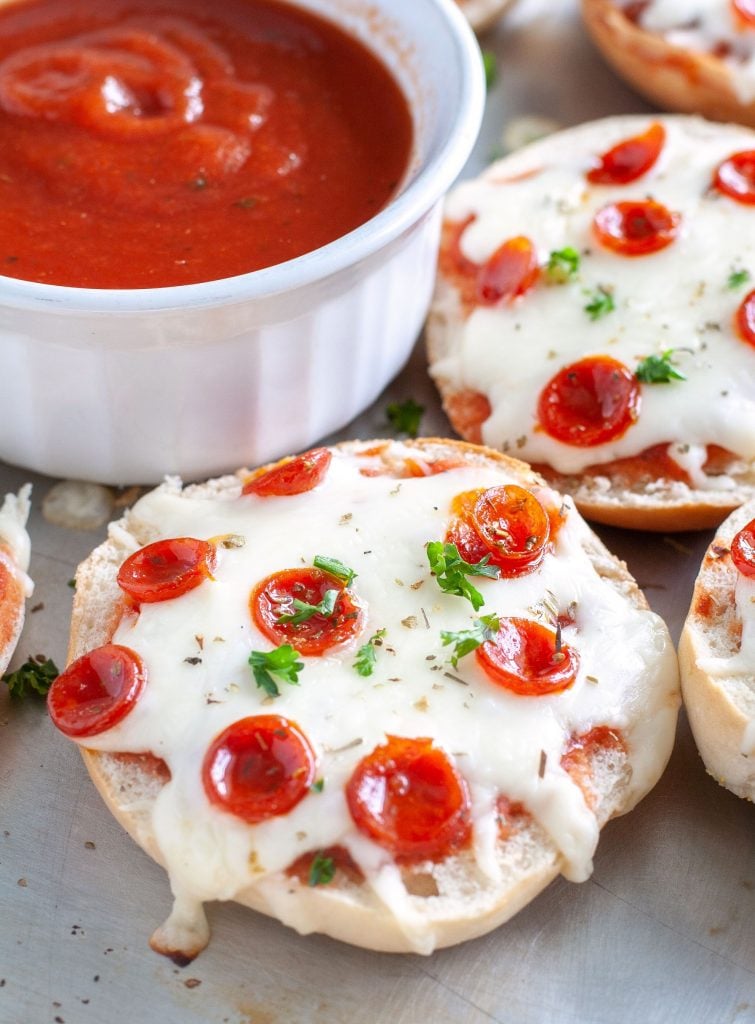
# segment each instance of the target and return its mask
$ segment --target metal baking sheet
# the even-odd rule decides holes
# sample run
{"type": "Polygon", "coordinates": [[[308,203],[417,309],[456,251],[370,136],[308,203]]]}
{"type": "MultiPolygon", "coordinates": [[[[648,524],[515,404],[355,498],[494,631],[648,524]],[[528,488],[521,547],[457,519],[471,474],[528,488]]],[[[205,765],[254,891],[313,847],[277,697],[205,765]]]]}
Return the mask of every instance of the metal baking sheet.
{"type": "MultiPolygon", "coordinates": [[[[671,762],[659,786],[634,813],[607,825],[596,857],[594,877],[580,886],[558,880],[511,922],[484,938],[427,957],[372,954],[317,936],[304,938],[233,903],[211,906],[212,944],[193,964],[182,970],[150,951],[146,938],[169,911],[170,897],[166,877],[114,822],[97,795],[73,746],[54,732],[39,702],[13,703],[4,692],[0,697],[0,1024],[114,1024],[123,1020],[167,1024],[401,1024],[487,1024],[743,1024],[755,1021],[755,810],[706,777],[683,716],[671,762]]],[[[489,97],[483,134],[466,173],[477,171],[498,147],[503,125],[518,115],[548,115],[565,125],[611,113],[650,109],[614,79],[582,35],[573,3],[562,0],[522,0],[482,45],[498,55],[499,78],[489,97]]],[[[75,566],[104,535],[53,528],[40,517],[39,502],[54,481],[0,465],[0,490],[15,488],[30,477],[34,483],[32,571],[37,587],[15,663],[40,652],[64,663],[72,591],[66,586],[75,566]]],[[[627,563],[678,638],[696,570],[710,535],[647,536],[602,528],[602,537],[627,563]]],[[[448,433],[418,347],[408,367],[374,406],[341,435],[372,437],[386,433],[385,402],[411,395],[426,405],[424,433],[448,433]]]]}

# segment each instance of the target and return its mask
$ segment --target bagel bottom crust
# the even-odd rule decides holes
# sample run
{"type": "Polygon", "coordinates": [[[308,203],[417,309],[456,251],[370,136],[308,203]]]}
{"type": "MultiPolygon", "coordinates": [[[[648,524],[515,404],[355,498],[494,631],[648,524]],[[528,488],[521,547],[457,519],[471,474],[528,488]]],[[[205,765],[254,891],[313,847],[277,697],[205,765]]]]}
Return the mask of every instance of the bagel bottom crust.
{"type": "MultiPolygon", "coordinates": [[[[332,885],[311,887],[285,872],[271,874],[233,896],[237,901],[278,919],[302,933],[317,931],[365,948],[388,952],[426,953],[486,933],[511,917],[563,870],[563,860],[547,833],[528,815],[516,827],[500,833],[496,852],[500,878],[493,882],[477,865],[471,852],[460,852],[438,863],[429,862],[402,869],[409,900],[410,920],[399,921],[366,882],[361,884],[337,877],[332,885]]],[[[631,721],[628,734],[637,734],[638,747],[652,742],[658,746],[659,761],[639,779],[633,778],[626,748],[598,744],[574,777],[599,824],[630,810],[656,783],[670,754],[678,703],[675,687],[675,658],[669,644],[649,668],[669,694],[667,704],[650,723],[631,721]]],[[[129,513],[111,528],[109,538],[78,568],[69,661],[110,640],[124,603],[114,578],[126,555],[154,538],[133,513],[129,513]]],[[[151,823],[151,809],[170,775],[163,762],[149,754],[104,753],[82,748],[83,759],[108,808],[134,839],[158,864],[162,861],[151,823]]],[[[453,440],[427,439],[409,443],[422,456],[444,459],[452,456],[482,465],[494,464],[516,474],[524,486],[543,483],[529,467],[500,453],[453,440]]],[[[609,553],[596,536],[586,531],[583,543],[597,572],[634,606],[646,610],[646,601],[622,563],[609,553]]],[[[185,489],[188,495],[224,493],[238,488],[246,472],[185,489]]],[[[171,955],[180,951],[164,939],[170,928],[156,932],[154,948],[171,955]]],[[[344,443],[343,449],[368,447],[381,442],[344,443]]],[[[188,955],[196,955],[204,943],[198,940],[188,955]]],[[[185,948],[179,952],[183,963],[187,956],[185,948]]],[[[202,915],[199,932],[207,923],[202,915]]]]}
{"type": "Polygon", "coordinates": [[[696,583],[689,613],[682,632],[679,653],[683,698],[694,737],[707,771],[721,785],[742,798],[755,801],[755,758],[743,755],[741,747],[746,728],[755,718],[755,665],[748,676],[725,674],[725,662],[739,651],[741,640],[741,624],[737,619],[734,599],[737,571],[728,556],[729,547],[736,533],[755,516],[755,502],[750,502],[731,516],[723,525],[707,552],[696,583]]]}

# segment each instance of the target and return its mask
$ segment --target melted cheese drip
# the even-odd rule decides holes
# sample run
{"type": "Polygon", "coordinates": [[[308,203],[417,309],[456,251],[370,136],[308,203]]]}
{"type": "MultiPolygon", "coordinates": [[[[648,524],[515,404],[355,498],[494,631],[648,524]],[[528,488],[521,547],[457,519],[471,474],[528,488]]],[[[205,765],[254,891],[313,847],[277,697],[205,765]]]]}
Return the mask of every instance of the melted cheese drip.
{"type": "MultiPolygon", "coordinates": [[[[495,797],[498,792],[523,803],[548,833],[564,858],[564,873],[575,881],[588,878],[599,827],[579,788],[559,765],[568,736],[605,724],[622,730],[630,750],[633,789],[638,796],[656,779],[669,753],[676,715],[674,656],[665,626],[655,614],[635,609],[596,573],[582,546],[588,531],[578,514],[569,509],[555,547],[536,572],[515,580],[474,580],[485,597],[484,612],[533,616],[547,596],[562,611],[575,601],[577,627],[564,630],[564,640],[580,651],[580,674],[572,689],[552,697],[522,698],[494,685],[469,655],[449,677],[449,648],[441,645],[440,631],[468,628],[474,616],[467,600],[442,593],[429,572],[424,545],[445,535],[451,499],[462,490],[505,483],[509,476],[495,467],[464,467],[422,479],[367,478],[358,471],[366,463],[337,451],[324,482],[311,493],[279,498],[190,495],[170,481],[137,502],[134,515],[160,537],[188,535],[205,538],[231,533],[245,537],[244,547],[219,550],[214,579],[178,599],[144,606],[138,616],[122,621],[113,640],[140,652],[149,681],[136,707],[118,726],[86,743],[98,750],[152,752],[167,761],[173,778],[159,793],[153,812],[154,834],[180,908],[167,933],[196,932],[198,916],[186,913],[187,900],[230,899],[253,884],[279,916],[302,931],[312,930],[305,912],[275,886],[275,877],[304,852],[342,843],[349,850],[378,898],[392,911],[417,951],[430,952],[433,934],[413,907],[390,855],[358,832],[348,811],[343,789],[358,761],[386,738],[386,734],[431,737],[451,756],[469,784],[472,797],[476,855],[482,871],[495,877],[495,797]],[[363,633],[344,648],[306,659],[298,687],[282,683],[280,697],[271,702],[256,686],[247,663],[250,651],[272,648],[251,621],[247,602],[254,584],[276,570],[310,564],[318,554],[337,558],[358,573],[352,589],[367,610],[363,633]],[[199,769],[211,740],[231,722],[258,713],[278,713],[296,722],[313,743],[324,788],[305,797],[289,814],[251,826],[211,805],[203,790],[199,769]],[[364,679],[352,669],[356,650],[378,629],[388,630],[373,675],[364,679]],[[542,750],[547,756],[545,773],[538,776],[542,750]]],[[[414,453],[394,444],[396,457],[414,453]]]]}
{"type": "Polygon", "coordinates": [[[4,543],[10,551],[27,598],[33,594],[34,585],[28,574],[31,550],[30,539],[26,528],[30,507],[31,484],[25,484],[17,494],[7,494],[0,509],[0,543],[4,543]]]}
{"type": "Polygon", "coordinates": [[[748,578],[738,573],[735,591],[735,603],[737,617],[743,626],[739,651],[729,659],[711,658],[702,663],[704,670],[712,677],[741,679],[744,683],[752,686],[753,692],[749,718],[743,729],[740,745],[740,753],[748,757],[755,756],[755,668],[755,590],[755,579],[748,578]]]}
{"type": "MultiPolygon", "coordinates": [[[[624,186],[590,186],[584,175],[597,156],[620,141],[648,128],[650,117],[625,117],[589,124],[552,137],[508,158],[504,165],[494,165],[479,179],[461,184],[447,200],[446,215],[453,223],[475,216],[461,237],[461,252],[471,260],[483,264],[506,239],[522,234],[531,238],[544,265],[551,252],[571,245],[583,255],[578,280],[552,287],[543,282],[511,305],[476,307],[465,321],[449,308],[450,354],[431,369],[456,390],[469,388],[487,395],[493,411],[481,430],[485,443],[568,474],[638,453],[656,444],[669,443],[669,455],[682,463],[681,453],[717,444],[745,460],[755,459],[755,349],[736,336],[732,323],[736,309],[755,281],[755,210],[709,190],[714,167],[734,152],[755,147],[755,134],[743,128],[711,125],[693,118],[661,118],[667,129],[667,142],[655,166],[638,181],[624,186]],[[672,360],[688,380],[642,387],[640,418],[620,438],[608,443],[582,448],[561,443],[537,428],[537,401],[544,386],[561,368],[589,354],[608,354],[634,370],[643,357],[677,348],[672,360]],[[594,212],[612,201],[642,199],[649,195],[682,215],[681,233],[668,248],[652,255],[628,258],[603,249],[591,235],[594,212]],[[612,289],[616,309],[592,322],[584,309],[600,286],[612,289]],[[727,285],[734,269],[749,270],[751,282],[734,290],[727,285]],[[538,168],[540,172],[518,181],[504,180],[538,168]]],[[[687,458],[695,487],[731,488],[731,479],[707,476],[687,458]]]]}
{"type": "Polygon", "coordinates": [[[731,51],[721,58],[731,71],[733,87],[740,101],[746,104],[755,100],[755,29],[743,25],[733,12],[730,0],[652,0],[639,16],[639,25],[644,29],[664,36],[670,44],[681,49],[704,53],[714,53],[722,43],[731,51]]]}

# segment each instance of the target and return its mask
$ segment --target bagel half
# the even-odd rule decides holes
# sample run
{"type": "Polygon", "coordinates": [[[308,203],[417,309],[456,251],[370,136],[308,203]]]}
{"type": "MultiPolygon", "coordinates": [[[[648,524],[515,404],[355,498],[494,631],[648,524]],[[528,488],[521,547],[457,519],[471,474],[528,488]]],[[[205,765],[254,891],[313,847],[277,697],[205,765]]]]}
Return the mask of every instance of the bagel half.
{"type": "Polygon", "coordinates": [[[666,532],[714,527],[755,492],[755,345],[740,338],[734,316],[755,282],[755,207],[732,199],[711,186],[717,167],[732,154],[755,148],[755,135],[749,129],[691,118],[630,115],[604,119],[550,135],[493,164],[478,179],[462,183],[448,196],[436,291],[425,332],[431,371],[454,429],[468,441],[484,443],[527,460],[556,488],[572,495],[584,516],[610,525],[666,532]],[[639,404],[621,431],[603,441],[562,440],[544,427],[539,402],[549,383],[582,359],[595,357],[621,362],[628,376],[636,379],[639,404]],[[607,209],[634,205],[662,209],[677,234],[658,251],[624,256],[598,239],[594,221],[607,209]],[[629,183],[592,183],[587,176],[612,149],[653,132],[664,138],[654,162],[629,183]],[[513,294],[491,299],[489,280],[501,252],[508,246],[528,246],[533,263],[513,294]],[[662,359],[665,352],[681,378],[639,383],[642,362],[662,359]],[[575,262],[560,279],[549,277],[549,261],[566,251],[575,262]]]}
{"type": "Polygon", "coordinates": [[[719,783],[740,797],[755,801],[755,645],[751,614],[749,631],[743,619],[743,608],[755,598],[755,585],[745,589],[747,583],[732,562],[730,548],[735,535],[755,517],[755,501],[735,511],[723,524],[706,553],[696,582],[690,609],[681,635],[679,654],[684,703],[698,748],[707,770],[719,783]]]}
{"type": "Polygon", "coordinates": [[[679,698],[675,657],[665,625],[650,610],[623,563],[612,557],[575,511],[524,464],[491,450],[453,441],[428,439],[414,442],[351,442],[335,447],[327,477],[311,491],[291,497],[241,497],[246,472],[182,490],[174,479],[144,498],[110,529],[109,538],[78,568],[69,657],[71,661],[112,640],[140,651],[155,682],[169,644],[176,644],[180,703],[192,692],[192,672],[203,672],[198,702],[174,746],[172,718],[144,698],[119,726],[80,742],[86,766],[110,810],[137,842],[170,872],[175,911],[153,938],[153,949],[184,959],[196,955],[209,938],[200,901],[232,898],[304,932],[317,931],[372,950],[425,953],[484,933],[511,917],[561,872],[578,881],[587,877],[599,826],[634,807],[658,779],[671,752],[679,698]],[[428,571],[424,542],[443,538],[455,495],[506,484],[532,490],[551,512],[552,538],[537,569],[511,580],[472,579],[485,594],[484,614],[526,603],[533,620],[552,623],[563,616],[563,643],[579,648],[579,677],[563,695],[518,696],[490,683],[471,653],[452,668],[438,631],[441,624],[467,629],[474,616],[467,600],[443,592],[428,571]],[[327,656],[307,658],[299,687],[281,685],[280,697],[264,699],[244,670],[247,649],[271,646],[253,625],[242,649],[241,670],[221,679],[206,666],[181,664],[186,643],[207,663],[240,626],[246,634],[248,592],[271,567],[308,563],[317,552],[338,558],[358,572],[352,587],[367,616],[358,638],[327,656]],[[474,827],[472,843],[436,857],[397,859],[358,830],[343,808],[343,779],[384,734],[429,736],[445,749],[462,735],[477,741],[451,750],[472,794],[474,827]],[[321,792],[306,796],[291,813],[253,827],[212,806],[197,780],[203,751],[218,728],[256,709],[292,715],[317,748],[321,792]],[[127,611],[115,576],[127,556],[159,537],[206,533],[248,537],[244,549],[220,553],[214,581],[159,607],[144,604],[137,619],[127,611]],[[246,557],[237,619],[219,629],[211,611],[199,643],[191,594],[214,598],[229,582],[225,568],[246,557]],[[351,669],[356,649],[381,627],[387,630],[373,677],[360,679],[351,669]],[[313,852],[346,848],[328,885],[313,885],[306,866],[313,852]],[[194,717],[208,718],[201,740],[193,737],[194,717]],[[139,636],[142,629],[157,629],[154,648],[139,636]],[[271,530],[280,530],[280,552],[271,544],[271,530]],[[148,625],[152,613],[172,620],[148,625]],[[366,740],[354,750],[353,735],[366,740]]]}
{"type": "MultiPolygon", "coordinates": [[[[713,120],[727,122],[732,120],[755,128],[755,99],[751,84],[742,83],[736,63],[714,53],[675,45],[665,35],[645,29],[626,12],[641,5],[604,0],[582,0],[582,15],[588,32],[606,60],[638,93],[665,110],[702,115],[713,120]]],[[[727,9],[722,9],[722,17],[733,17],[727,9]]]]}

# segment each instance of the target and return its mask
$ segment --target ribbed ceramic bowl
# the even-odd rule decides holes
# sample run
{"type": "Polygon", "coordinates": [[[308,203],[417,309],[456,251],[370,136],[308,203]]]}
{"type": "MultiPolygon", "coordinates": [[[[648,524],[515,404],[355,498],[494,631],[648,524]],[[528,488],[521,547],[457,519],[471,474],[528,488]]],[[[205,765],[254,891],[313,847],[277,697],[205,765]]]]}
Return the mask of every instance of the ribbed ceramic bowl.
{"type": "Polygon", "coordinates": [[[405,362],[426,314],[434,278],[442,196],[467,160],[478,131],[485,99],[479,47],[456,4],[447,0],[298,0],[297,4],[338,22],[378,53],[400,82],[412,108],[415,130],[413,157],[400,194],[368,223],[320,249],[274,267],[218,281],[159,289],[101,290],[45,285],[0,277],[0,459],[49,474],[119,484],[152,482],[171,472],[191,480],[302,449],[345,424],[368,405],[405,362]]]}

